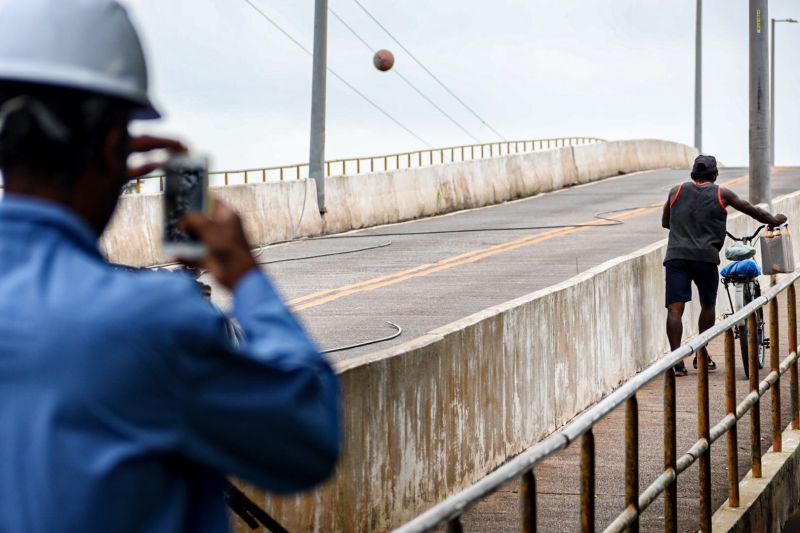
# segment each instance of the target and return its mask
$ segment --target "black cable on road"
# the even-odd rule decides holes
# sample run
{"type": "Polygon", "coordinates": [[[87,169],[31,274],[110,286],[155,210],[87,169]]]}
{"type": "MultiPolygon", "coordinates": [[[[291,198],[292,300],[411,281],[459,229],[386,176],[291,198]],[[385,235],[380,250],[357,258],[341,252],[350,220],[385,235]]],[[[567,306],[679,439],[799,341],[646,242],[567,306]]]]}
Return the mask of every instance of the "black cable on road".
{"type": "Polygon", "coordinates": [[[402,334],[402,328],[396,324],[386,321],[386,323],[395,330],[394,333],[388,336],[372,340],[350,345],[321,351],[322,354],[326,354],[348,350],[375,344],[392,340],[398,337],[402,334]]]}
{"type": "MultiPolygon", "coordinates": [[[[374,246],[342,251],[326,253],[316,255],[299,257],[288,258],[272,260],[257,262],[257,264],[262,265],[289,262],[307,260],[325,257],[345,255],[382,248],[390,246],[393,242],[389,241],[374,246]]],[[[258,257],[263,252],[264,248],[260,248],[254,255],[254,257],[258,257]]]]}
{"type": "Polygon", "coordinates": [[[631,207],[600,212],[592,217],[607,222],[603,224],[584,223],[528,226],[504,227],[486,227],[444,230],[380,233],[331,235],[315,237],[305,237],[293,240],[275,242],[261,248],[265,248],[274,245],[300,241],[310,241],[355,238],[386,237],[412,236],[469,233],[492,232],[520,231],[577,228],[586,227],[597,228],[624,225],[625,221],[603,216],[604,215],[641,209],[659,207],[662,204],[653,204],[645,206],[631,207]]]}

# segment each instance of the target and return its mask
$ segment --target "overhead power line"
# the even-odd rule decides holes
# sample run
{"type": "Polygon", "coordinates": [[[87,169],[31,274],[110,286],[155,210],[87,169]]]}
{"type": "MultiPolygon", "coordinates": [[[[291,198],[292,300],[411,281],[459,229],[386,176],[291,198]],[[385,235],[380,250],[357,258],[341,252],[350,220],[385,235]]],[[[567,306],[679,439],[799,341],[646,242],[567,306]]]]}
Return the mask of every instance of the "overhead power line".
{"type": "MultiPolygon", "coordinates": [[[[327,71],[350,89],[382,114],[404,130],[413,136],[429,148],[433,147],[432,145],[381,107],[335,71],[328,66],[327,71]]],[[[310,56],[313,57],[313,53],[305,46],[284,29],[250,0],[243,0],[263,18],[290,40],[310,56]]]]}
{"type": "Polygon", "coordinates": [[[473,109],[460,98],[440,79],[429,69],[406,47],[358,0],[353,0],[365,14],[371,18],[380,28],[428,74],[455,99],[463,106],[485,126],[502,140],[505,141],[508,140],[494,128],[473,109]]]}
{"type": "MultiPolygon", "coordinates": [[[[439,106],[420,89],[415,85],[396,68],[393,68],[392,71],[409,86],[451,122],[477,143],[480,143],[480,140],[439,106]]],[[[347,29],[371,52],[375,54],[376,50],[361,36],[339,15],[329,6],[329,12],[347,29]]]]}

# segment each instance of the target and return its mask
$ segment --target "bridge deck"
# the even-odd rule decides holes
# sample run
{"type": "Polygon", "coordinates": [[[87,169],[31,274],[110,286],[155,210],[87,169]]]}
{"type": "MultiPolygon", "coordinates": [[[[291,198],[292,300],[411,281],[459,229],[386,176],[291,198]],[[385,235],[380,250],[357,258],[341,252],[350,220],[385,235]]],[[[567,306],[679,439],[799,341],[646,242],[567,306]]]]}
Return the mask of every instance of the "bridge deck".
{"type": "MultiPolygon", "coordinates": [[[[392,341],[333,354],[333,359],[342,360],[404,342],[486,308],[566,280],[580,272],[664,238],[667,234],[660,226],[660,207],[634,209],[664,203],[669,187],[689,177],[686,170],[662,170],[629,175],[510,203],[346,234],[347,238],[304,241],[267,248],[258,259],[271,261],[355,250],[390,242],[389,246],[350,254],[278,263],[265,266],[286,298],[290,301],[321,346],[327,349],[385,336],[392,331],[383,321],[391,321],[403,327],[403,335],[392,341]],[[612,210],[627,210],[613,215],[624,219],[625,225],[555,229],[539,229],[411,235],[420,232],[558,225],[579,223],[604,224],[593,215],[612,210]]],[[[800,169],[781,169],[774,174],[774,195],[780,195],[800,188],[800,169]]],[[[746,195],[746,169],[723,169],[719,181],[746,195]]],[[[214,288],[215,300],[224,307],[228,300],[222,289],[214,288]]]]}

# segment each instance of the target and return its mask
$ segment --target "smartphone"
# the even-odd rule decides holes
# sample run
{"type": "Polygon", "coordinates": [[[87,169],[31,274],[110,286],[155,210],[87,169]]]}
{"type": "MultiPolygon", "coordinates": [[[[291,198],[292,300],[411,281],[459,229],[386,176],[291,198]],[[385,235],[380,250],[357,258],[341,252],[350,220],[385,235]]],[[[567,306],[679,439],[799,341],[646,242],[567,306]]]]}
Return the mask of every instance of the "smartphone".
{"type": "Polygon", "coordinates": [[[210,204],[208,185],[208,161],[206,157],[191,155],[175,155],[170,157],[165,166],[165,184],[163,198],[164,223],[162,248],[165,258],[172,260],[176,259],[199,260],[205,256],[206,249],[203,243],[180,229],[178,225],[185,214],[194,211],[208,213],[210,204]]]}

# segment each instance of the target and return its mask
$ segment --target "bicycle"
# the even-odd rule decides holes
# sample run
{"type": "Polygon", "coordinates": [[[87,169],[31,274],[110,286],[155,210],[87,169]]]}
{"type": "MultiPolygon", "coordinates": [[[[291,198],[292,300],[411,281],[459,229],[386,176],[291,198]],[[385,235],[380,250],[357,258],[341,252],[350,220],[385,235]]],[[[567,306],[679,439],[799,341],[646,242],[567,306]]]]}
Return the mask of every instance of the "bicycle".
{"type": "MultiPolygon", "coordinates": [[[[726,290],[731,308],[731,313],[726,313],[723,317],[728,317],[742,309],[755,299],[762,295],[758,278],[761,274],[761,269],[757,262],[752,258],[755,254],[755,248],[751,245],[765,226],[761,224],[752,235],[739,238],[726,231],[726,233],[733,241],[743,243],[739,245],[734,245],[726,249],[726,258],[733,261],[721,270],[722,282],[726,290]],[[731,296],[730,288],[732,284],[735,290],[735,301],[731,296]]],[[[745,376],[749,378],[749,342],[748,319],[744,318],[734,328],[734,336],[739,339],[742,362],[745,376]]],[[[766,351],[770,344],[770,339],[765,337],[765,324],[763,316],[763,309],[759,308],[756,312],[757,346],[757,354],[758,368],[762,369],[764,364],[766,351]]]]}

